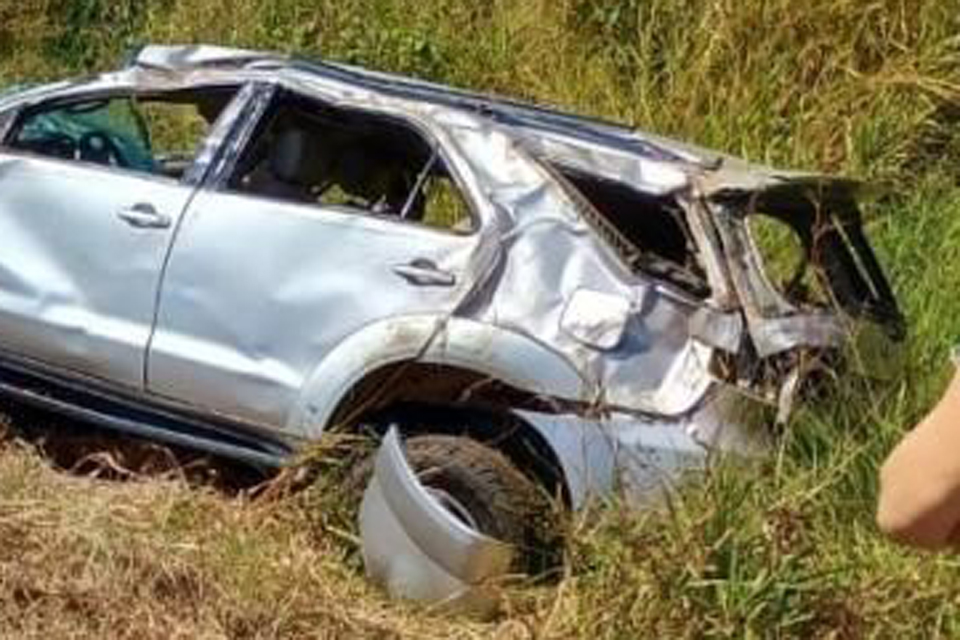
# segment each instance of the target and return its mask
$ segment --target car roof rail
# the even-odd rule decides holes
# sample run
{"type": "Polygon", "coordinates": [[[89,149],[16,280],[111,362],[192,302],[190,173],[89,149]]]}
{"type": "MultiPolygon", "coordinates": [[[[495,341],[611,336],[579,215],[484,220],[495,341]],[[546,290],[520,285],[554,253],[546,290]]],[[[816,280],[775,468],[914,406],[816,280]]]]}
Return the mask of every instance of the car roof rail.
{"type": "Polygon", "coordinates": [[[266,62],[281,63],[289,59],[285,54],[206,45],[146,45],[134,51],[127,56],[125,68],[138,67],[171,71],[212,68],[221,69],[241,69],[253,64],[261,64],[266,62]]]}

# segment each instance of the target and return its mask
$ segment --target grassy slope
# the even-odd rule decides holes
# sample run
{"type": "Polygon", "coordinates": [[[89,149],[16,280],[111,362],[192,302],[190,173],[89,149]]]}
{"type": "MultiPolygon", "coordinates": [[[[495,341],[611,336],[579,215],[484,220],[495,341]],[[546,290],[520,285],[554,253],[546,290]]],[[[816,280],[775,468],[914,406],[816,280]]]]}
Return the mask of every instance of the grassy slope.
{"type": "Polygon", "coordinates": [[[129,635],[249,635],[570,637],[952,637],[960,634],[960,575],[954,559],[919,557],[878,540],[872,522],[876,466],[896,438],[933,401],[949,373],[944,350],[959,338],[960,297],[954,289],[960,278],[960,0],[496,0],[478,4],[439,0],[145,0],[0,0],[0,81],[109,68],[128,45],[145,41],[208,42],[311,53],[570,107],[780,165],[839,172],[888,184],[890,194],[867,207],[868,227],[912,324],[907,360],[883,383],[846,382],[834,397],[797,415],[775,458],[754,468],[720,471],[688,492],[668,513],[636,515],[610,508],[579,522],[571,550],[571,575],[557,588],[513,594],[503,619],[487,625],[417,615],[370,592],[307,496],[254,507],[216,493],[167,482],[103,485],[54,473],[16,447],[1,455],[0,500],[0,616],[37,633],[48,624],[63,634],[123,629],[129,635]]]}

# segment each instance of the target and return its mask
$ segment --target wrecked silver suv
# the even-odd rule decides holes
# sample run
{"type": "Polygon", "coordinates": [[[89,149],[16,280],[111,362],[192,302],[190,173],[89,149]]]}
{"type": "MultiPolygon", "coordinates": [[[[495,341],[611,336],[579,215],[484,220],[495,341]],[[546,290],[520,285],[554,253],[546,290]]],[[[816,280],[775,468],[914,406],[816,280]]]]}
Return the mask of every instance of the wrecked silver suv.
{"type": "Polygon", "coordinates": [[[778,172],[606,123],[344,66],[213,47],[146,47],[120,72],[6,93],[0,100],[0,388],[5,394],[103,425],[263,466],[276,466],[329,430],[372,429],[384,436],[360,516],[368,570],[399,594],[441,598],[518,564],[528,514],[514,504],[537,487],[576,508],[619,487],[641,501],[716,448],[751,449],[757,441],[742,425],[735,400],[746,396],[778,407],[782,419],[810,363],[836,351],[856,326],[898,341],[903,320],[861,227],[853,183],[821,176],[778,172]],[[799,248],[797,264],[779,280],[762,253],[752,220],[769,220],[799,248]]]}

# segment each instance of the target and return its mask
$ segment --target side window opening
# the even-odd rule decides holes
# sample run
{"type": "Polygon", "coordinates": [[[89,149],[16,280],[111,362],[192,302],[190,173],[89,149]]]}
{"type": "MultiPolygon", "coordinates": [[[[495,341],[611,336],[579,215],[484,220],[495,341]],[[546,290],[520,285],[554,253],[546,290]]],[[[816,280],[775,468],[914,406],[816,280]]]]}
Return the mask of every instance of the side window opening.
{"type": "Polygon", "coordinates": [[[152,95],[131,95],[88,99],[42,107],[27,112],[14,129],[7,144],[11,148],[24,150],[43,156],[95,164],[180,179],[193,160],[204,138],[220,113],[233,97],[236,87],[183,91],[152,95]]]}
{"type": "Polygon", "coordinates": [[[303,204],[340,208],[373,215],[393,217],[434,227],[461,232],[473,230],[473,215],[435,146],[428,143],[419,132],[398,120],[354,110],[338,109],[290,94],[283,94],[277,100],[227,181],[227,189],[303,204]]]}
{"type": "Polygon", "coordinates": [[[193,162],[201,146],[214,124],[236,93],[236,88],[227,89],[181,92],[159,96],[140,96],[135,99],[135,106],[143,121],[149,140],[154,172],[174,178],[181,178],[193,162]]]}
{"type": "Polygon", "coordinates": [[[601,219],[592,221],[600,233],[615,248],[634,271],[646,273],[667,281],[700,298],[709,297],[710,290],[706,275],[697,257],[697,250],[681,207],[672,197],[661,197],[643,193],[624,184],[600,178],[564,167],[554,166],[563,176],[592,206],[601,219]]]}

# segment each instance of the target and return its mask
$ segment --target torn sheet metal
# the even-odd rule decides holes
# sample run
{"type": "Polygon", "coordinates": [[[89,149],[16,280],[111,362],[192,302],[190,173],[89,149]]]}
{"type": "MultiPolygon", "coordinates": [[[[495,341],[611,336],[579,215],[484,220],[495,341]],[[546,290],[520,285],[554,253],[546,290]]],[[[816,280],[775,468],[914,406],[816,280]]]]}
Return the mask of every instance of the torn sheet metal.
{"type": "Polygon", "coordinates": [[[360,513],[360,528],[365,566],[368,575],[396,596],[475,611],[487,609],[492,605],[491,596],[495,581],[509,572],[514,552],[509,546],[472,529],[452,514],[419,482],[415,473],[406,461],[398,432],[392,428],[385,437],[376,457],[374,475],[364,495],[360,513]]]}
{"type": "MultiPolygon", "coordinates": [[[[512,561],[512,548],[467,527],[422,486],[407,463],[397,429],[391,428],[376,455],[375,473],[365,493],[360,516],[361,542],[368,576],[393,595],[482,613],[494,605],[497,579],[506,576],[512,561]]],[[[680,420],[642,419],[627,415],[614,415],[601,419],[588,419],[572,414],[550,414],[522,411],[515,413],[546,439],[561,464],[571,508],[580,509],[615,492],[638,507],[657,504],[692,475],[706,471],[709,460],[724,452],[757,457],[767,450],[768,444],[761,433],[751,433],[728,419],[732,396],[713,398],[693,414],[680,420]]]]}
{"type": "Polygon", "coordinates": [[[729,353],[738,353],[742,346],[744,330],[744,324],[742,315],[732,312],[725,313],[709,308],[704,307],[697,310],[690,318],[690,332],[692,337],[705,344],[729,353]]]}
{"type": "MultiPolygon", "coordinates": [[[[820,271],[845,297],[840,308],[810,308],[787,298],[768,279],[746,222],[756,201],[787,210],[799,233],[810,237],[818,209],[802,195],[815,187],[848,210],[855,189],[847,181],[770,170],[607,123],[389,76],[258,52],[200,47],[145,47],[126,69],[83,81],[47,85],[2,99],[0,122],[12,122],[49,104],[230,86],[237,92],[179,182],[28,153],[6,144],[0,151],[0,208],[19,228],[0,237],[0,256],[18,256],[0,264],[8,282],[0,292],[0,313],[24,330],[5,333],[3,348],[75,370],[92,370],[107,381],[189,407],[311,438],[320,435],[339,400],[312,382],[332,375],[355,382],[385,361],[370,350],[343,356],[343,348],[376,349],[374,341],[352,338],[389,323],[398,360],[434,353],[434,342],[450,346],[444,353],[475,354],[445,363],[480,372],[496,356],[475,345],[450,345],[473,334],[448,334],[441,328],[454,316],[491,328],[482,335],[510,335],[573,371],[583,384],[555,390],[550,372],[525,372],[508,378],[517,389],[587,406],[600,402],[610,410],[674,418],[690,414],[719,383],[713,363],[720,352],[763,358],[799,348],[836,348],[843,338],[833,318],[887,308],[887,320],[900,314],[852,215],[829,237],[835,258],[820,271]],[[469,209],[474,232],[443,232],[387,216],[361,215],[236,190],[243,154],[269,141],[256,139],[260,124],[271,121],[281,95],[325,109],[385,118],[420,135],[443,162],[469,209]],[[130,294],[102,282],[134,282],[120,277],[83,279],[89,268],[68,260],[62,242],[94,247],[117,234],[134,249],[126,263],[140,266],[149,285],[130,294]],[[144,206],[159,209],[170,225],[154,233],[118,227],[108,214],[144,206]],[[109,212],[97,225],[71,224],[64,199],[109,212]],[[426,264],[451,286],[434,286],[397,275],[426,264]],[[441,330],[425,338],[403,318],[433,316],[441,330]],[[51,226],[29,217],[24,202],[33,210],[62,211],[63,222],[51,226]],[[146,296],[133,321],[122,313],[133,296],[146,296]],[[362,363],[357,371],[331,373],[332,362],[362,363]],[[856,278],[861,264],[872,272],[865,285],[856,278]],[[103,349],[90,347],[109,326],[103,349]],[[99,176],[113,184],[106,201],[99,176]]],[[[120,269],[106,251],[75,256],[109,273],[120,269]]]]}
{"type": "Polygon", "coordinates": [[[623,414],[614,414],[601,418],[586,418],[572,414],[549,414],[526,411],[516,413],[545,439],[556,453],[562,466],[572,508],[579,509],[616,492],[633,504],[646,505],[655,503],[677,488],[681,482],[692,474],[706,470],[709,460],[723,454],[751,457],[763,455],[769,448],[769,436],[746,428],[736,420],[738,399],[735,393],[727,392],[711,398],[689,415],[675,419],[664,419],[651,416],[645,418],[623,414]]]}
{"type": "MultiPolygon", "coordinates": [[[[836,351],[849,340],[850,320],[878,326],[880,338],[896,341],[903,337],[903,318],[861,227],[855,182],[754,166],[744,161],[612,124],[391,75],[253,51],[212,47],[145,47],[121,71],[0,96],[0,350],[54,369],[79,385],[94,381],[135,401],[315,441],[330,427],[364,382],[397,364],[451,372],[450,379],[492,382],[510,390],[499,403],[471,404],[473,386],[440,397],[399,398],[411,402],[452,404],[457,410],[511,412],[545,441],[576,506],[590,495],[610,493],[624,475],[641,503],[661,482],[701,466],[710,450],[753,451],[744,418],[717,405],[734,384],[750,397],[780,398],[781,414],[800,385],[790,358],[806,352],[836,351]],[[94,151],[118,132],[90,131],[83,142],[65,132],[24,142],[24,122],[55,107],[87,113],[108,101],[169,97],[182,105],[196,92],[229,91],[230,96],[180,176],[155,174],[163,159],[125,167],[118,158],[94,151]],[[828,300],[808,300],[769,278],[764,255],[748,226],[752,215],[768,215],[785,224],[802,242],[806,259],[828,300]],[[393,213],[385,198],[369,206],[321,201],[334,175],[375,173],[368,182],[401,184],[404,207],[393,213]],[[463,202],[463,222],[444,227],[407,215],[424,198],[426,179],[443,178],[452,195],[463,202]],[[430,164],[403,155],[398,180],[383,180],[383,153],[345,155],[360,150],[358,131],[378,130],[384,140],[402,140],[389,151],[422,149],[430,164]],[[343,138],[358,147],[338,150],[332,141],[343,138]],[[329,142],[338,160],[321,159],[329,142]]],[[[368,558],[372,572],[400,592],[430,600],[458,594],[504,568],[506,552],[438,510],[405,463],[394,435],[379,452],[377,478],[364,503],[365,531],[374,537],[368,558]]]]}

